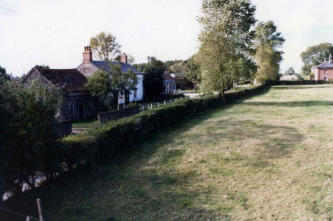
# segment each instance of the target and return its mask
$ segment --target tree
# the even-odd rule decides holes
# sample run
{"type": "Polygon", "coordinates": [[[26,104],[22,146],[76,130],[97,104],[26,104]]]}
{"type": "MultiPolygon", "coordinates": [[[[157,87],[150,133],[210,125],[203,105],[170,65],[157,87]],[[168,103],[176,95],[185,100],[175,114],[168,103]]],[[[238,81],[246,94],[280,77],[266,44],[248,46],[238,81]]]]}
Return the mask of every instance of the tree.
{"type": "Polygon", "coordinates": [[[202,16],[198,19],[202,26],[202,30],[199,39],[201,44],[199,52],[199,56],[201,61],[201,66],[203,77],[202,88],[207,91],[218,91],[222,93],[229,88],[231,84],[239,79],[239,74],[243,64],[251,61],[252,41],[254,35],[253,31],[250,31],[255,22],[255,7],[248,0],[204,0],[202,6],[202,16]]]}
{"type": "Polygon", "coordinates": [[[301,53],[301,58],[304,64],[302,68],[302,73],[306,75],[310,75],[312,67],[318,65],[322,63],[327,59],[328,59],[330,55],[333,55],[333,45],[330,43],[321,43],[321,44],[309,47],[305,51],[301,53]]]}
{"type": "Polygon", "coordinates": [[[255,58],[256,62],[259,67],[256,74],[256,78],[259,83],[265,84],[279,79],[279,74],[280,64],[282,57],[283,52],[279,51],[279,49],[283,44],[285,40],[282,36],[280,32],[277,32],[277,28],[271,20],[267,22],[261,22],[257,25],[256,30],[255,41],[256,51],[255,58]]]}
{"type": "Polygon", "coordinates": [[[14,192],[21,192],[24,183],[28,184],[31,188],[35,188],[35,181],[38,176],[37,172],[41,172],[48,178],[55,176],[58,171],[55,171],[56,153],[57,147],[56,147],[59,136],[56,123],[55,115],[61,105],[62,99],[61,91],[57,88],[51,85],[43,86],[37,82],[33,82],[29,85],[23,85],[17,82],[10,82],[0,87],[0,97],[2,104],[0,109],[1,115],[0,139],[2,142],[0,149],[0,172],[5,190],[10,190],[14,192]]]}
{"type": "Polygon", "coordinates": [[[287,69],[284,74],[287,75],[291,75],[296,73],[293,67],[291,67],[287,69]]]}
{"type": "Polygon", "coordinates": [[[196,55],[194,55],[191,57],[186,61],[185,61],[183,65],[184,65],[183,70],[188,80],[196,84],[200,84],[202,79],[201,68],[200,64],[196,55]]]}
{"type": "Polygon", "coordinates": [[[144,86],[145,98],[148,99],[154,99],[160,96],[160,95],[163,91],[163,75],[166,70],[166,67],[164,63],[154,57],[148,57],[148,62],[145,66],[143,71],[145,76],[144,77],[144,86]]]}
{"type": "Polygon", "coordinates": [[[120,65],[110,65],[110,70],[108,71],[98,70],[93,76],[88,79],[86,86],[91,92],[93,96],[98,97],[103,104],[110,109],[116,109],[118,102],[118,97],[119,93],[124,93],[128,97],[131,90],[135,90],[138,83],[138,79],[135,73],[129,69],[126,73],[122,73],[120,65]]]}
{"type": "Polygon", "coordinates": [[[121,47],[119,43],[116,42],[116,37],[114,36],[110,33],[100,32],[96,37],[92,37],[90,40],[90,45],[93,52],[95,56],[104,61],[110,61],[114,59],[119,55],[121,51],[120,52],[121,47]]]}
{"type": "Polygon", "coordinates": [[[12,76],[8,74],[7,75],[6,69],[0,66],[0,84],[2,84],[6,82],[7,81],[11,80],[12,78],[12,76]]]}

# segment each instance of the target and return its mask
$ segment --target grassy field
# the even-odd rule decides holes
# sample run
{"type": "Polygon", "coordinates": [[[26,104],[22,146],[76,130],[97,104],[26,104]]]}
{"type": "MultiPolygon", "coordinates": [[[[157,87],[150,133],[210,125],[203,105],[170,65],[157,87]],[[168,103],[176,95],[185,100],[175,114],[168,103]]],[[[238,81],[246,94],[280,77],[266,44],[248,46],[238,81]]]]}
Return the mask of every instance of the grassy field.
{"type": "Polygon", "coordinates": [[[100,170],[83,175],[76,175],[63,180],[56,185],[45,187],[41,193],[46,220],[206,220],[330,220],[333,216],[333,135],[333,86],[326,85],[310,86],[277,86],[272,88],[265,94],[241,101],[228,107],[212,110],[198,116],[190,121],[160,132],[149,140],[127,159],[122,160],[100,170]]]}

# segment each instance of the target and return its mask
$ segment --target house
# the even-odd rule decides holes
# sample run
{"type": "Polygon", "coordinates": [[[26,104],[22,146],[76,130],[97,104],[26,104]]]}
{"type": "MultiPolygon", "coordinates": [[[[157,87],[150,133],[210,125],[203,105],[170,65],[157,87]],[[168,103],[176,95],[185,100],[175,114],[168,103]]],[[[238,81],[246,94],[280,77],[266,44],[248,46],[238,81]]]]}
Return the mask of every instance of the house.
{"type": "Polygon", "coordinates": [[[91,77],[96,71],[100,70],[109,71],[110,69],[110,63],[114,65],[120,65],[123,73],[125,73],[129,70],[130,70],[136,74],[138,79],[138,83],[136,87],[137,89],[131,92],[129,96],[129,102],[134,102],[143,100],[143,73],[140,72],[135,68],[129,64],[128,63],[127,55],[122,53],[121,58],[121,62],[94,61],[92,58],[92,52],[90,46],[86,46],[84,49],[83,56],[83,62],[77,68],[78,72],[79,71],[87,78],[91,77]]]}
{"type": "Polygon", "coordinates": [[[77,121],[83,119],[87,119],[95,117],[97,113],[97,104],[95,99],[91,96],[89,91],[84,87],[87,81],[86,77],[76,69],[53,69],[33,67],[24,79],[22,83],[28,83],[34,80],[38,80],[40,82],[45,85],[50,84],[56,85],[62,89],[64,93],[64,99],[62,105],[57,115],[58,115],[59,120],[64,121],[69,120],[73,121],[77,121]]]}
{"type": "MultiPolygon", "coordinates": [[[[92,58],[92,52],[89,46],[85,46],[83,54],[83,62],[76,69],[57,69],[41,68],[35,67],[30,70],[25,78],[24,77],[23,83],[28,83],[34,80],[37,80],[46,85],[51,84],[58,86],[64,91],[64,100],[62,106],[59,111],[58,114],[59,119],[63,121],[66,120],[78,121],[84,119],[96,117],[98,110],[98,103],[95,98],[91,96],[90,92],[85,87],[88,78],[92,76],[96,71],[101,70],[110,71],[110,62],[102,61],[94,61],[92,58]]],[[[122,54],[120,62],[111,62],[112,64],[121,66],[122,72],[127,72],[127,70],[131,70],[137,74],[138,80],[137,89],[129,94],[129,102],[141,101],[143,98],[143,74],[136,69],[127,62],[127,54],[122,54]]]]}
{"type": "Polygon", "coordinates": [[[280,81],[297,81],[299,79],[299,75],[297,74],[283,74],[282,76],[281,74],[280,81]]]}
{"type": "Polygon", "coordinates": [[[332,56],[331,54],[327,63],[325,60],[325,62],[319,65],[313,67],[312,69],[312,73],[314,73],[314,77],[316,81],[323,80],[323,81],[327,81],[333,79],[333,63],[332,56]]]}
{"type": "Polygon", "coordinates": [[[163,75],[163,82],[164,92],[162,93],[167,94],[174,94],[176,90],[176,82],[175,77],[170,74],[167,72],[166,71],[163,75]]]}
{"type": "Polygon", "coordinates": [[[185,75],[186,74],[179,73],[175,73],[177,74],[172,74],[172,76],[174,76],[176,84],[176,88],[181,90],[192,89],[194,88],[194,84],[187,79],[185,75]]]}

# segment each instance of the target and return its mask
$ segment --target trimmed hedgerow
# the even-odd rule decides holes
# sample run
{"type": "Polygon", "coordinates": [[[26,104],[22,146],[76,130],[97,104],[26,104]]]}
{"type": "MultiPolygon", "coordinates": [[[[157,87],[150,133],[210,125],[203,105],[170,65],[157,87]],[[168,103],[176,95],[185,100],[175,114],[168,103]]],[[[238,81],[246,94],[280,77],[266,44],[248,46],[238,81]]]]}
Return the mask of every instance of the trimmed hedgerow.
{"type": "Polygon", "coordinates": [[[97,125],[91,128],[83,134],[69,136],[61,140],[59,149],[62,157],[61,162],[65,167],[66,170],[71,170],[76,168],[81,165],[102,165],[106,163],[116,155],[129,153],[127,152],[136,147],[138,143],[151,136],[156,131],[174,124],[196,113],[201,112],[210,108],[217,107],[245,97],[253,95],[264,90],[266,87],[261,86],[248,89],[243,89],[236,92],[225,93],[224,97],[216,95],[212,95],[196,99],[180,99],[172,104],[145,111],[133,116],[115,121],[109,122],[102,125],[97,125]]]}

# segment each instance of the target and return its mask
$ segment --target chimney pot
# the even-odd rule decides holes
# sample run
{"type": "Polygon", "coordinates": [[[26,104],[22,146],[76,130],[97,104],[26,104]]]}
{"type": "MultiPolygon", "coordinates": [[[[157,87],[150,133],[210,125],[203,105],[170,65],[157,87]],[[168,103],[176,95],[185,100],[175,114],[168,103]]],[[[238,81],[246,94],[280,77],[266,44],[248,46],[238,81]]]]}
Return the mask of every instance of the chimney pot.
{"type": "Polygon", "coordinates": [[[86,46],[84,47],[83,58],[83,63],[86,64],[91,63],[92,59],[92,50],[91,52],[90,46],[86,46]]]}
{"type": "Polygon", "coordinates": [[[121,62],[127,64],[128,62],[128,57],[124,52],[121,56],[121,62]]]}

